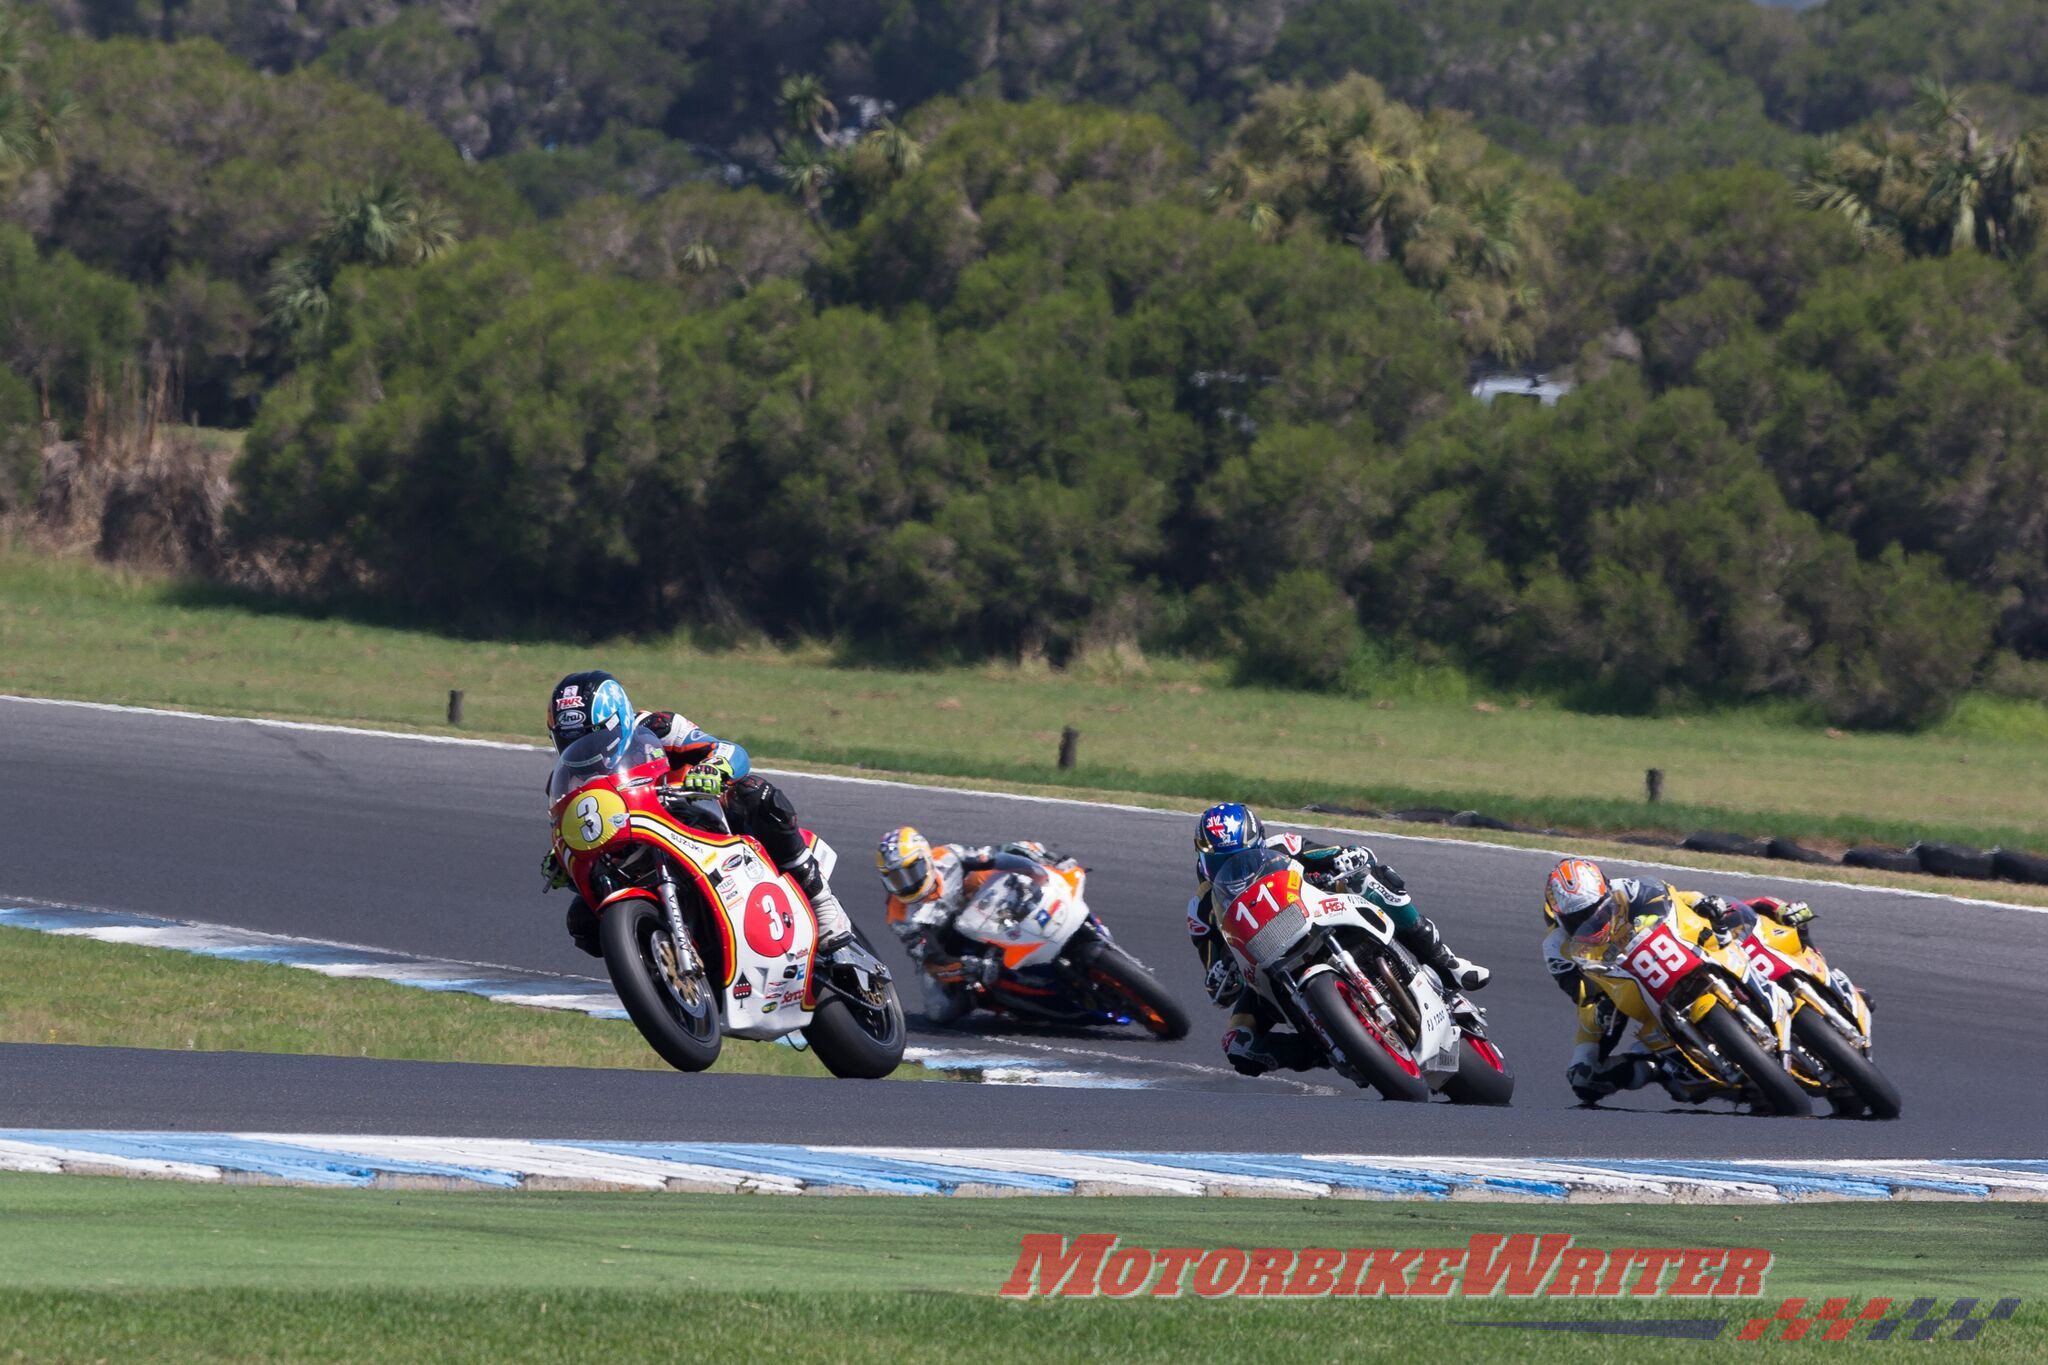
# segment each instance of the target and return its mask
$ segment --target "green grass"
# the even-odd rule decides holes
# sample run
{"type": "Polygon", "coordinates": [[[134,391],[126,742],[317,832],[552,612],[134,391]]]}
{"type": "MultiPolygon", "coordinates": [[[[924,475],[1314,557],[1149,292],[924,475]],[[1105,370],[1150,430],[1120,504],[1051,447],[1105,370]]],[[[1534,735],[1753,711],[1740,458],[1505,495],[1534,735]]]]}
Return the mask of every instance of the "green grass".
{"type": "MultiPolygon", "coordinates": [[[[0,927],[0,1041],[329,1055],[506,1064],[668,1070],[629,1022],[492,1002],[478,997],[416,989],[379,981],[328,977],[283,965],[219,960],[178,952],[0,927]]],[[[728,1039],[714,1072],[820,1076],[828,1074],[813,1056],[789,1047],[728,1039]]],[[[900,1079],[925,1079],[936,1074],[908,1064],[896,1073],[900,1079]]]]}
{"type": "Polygon", "coordinates": [[[82,563],[40,560],[0,550],[0,690],[442,731],[448,690],[465,691],[467,733],[533,740],[545,690],[560,673],[599,662],[619,674],[642,705],[678,706],[714,732],[740,739],[763,758],[1197,800],[1233,795],[1286,808],[1314,801],[1385,809],[1419,804],[1476,809],[1527,824],[1589,832],[1725,830],[1789,835],[1832,844],[1936,837],[1983,845],[2048,847],[2048,705],[1987,697],[1969,699],[1945,725],[1925,735],[1845,734],[1800,725],[1783,707],[1662,719],[1583,715],[1514,695],[1453,700],[1404,678],[1377,702],[1231,687],[1217,668],[1114,653],[1085,658],[1064,672],[1015,665],[919,672],[840,667],[824,648],[704,650],[679,642],[576,645],[477,642],[301,615],[82,563]],[[1064,725],[1080,729],[1079,765],[1063,773],[1053,763],[1064,725]],[[1664,770],[1666,801],[1642,802],[1643,771],[1664,770]]]}
{"type": "Polygon", "coordinates": [[[2039,1298],[2048,1291],[2048,1209],[2007,1205],[1822,1205],[1766,1209],[1379,1204],[1344,1201],[830,1199],[612,1194],[402,1193],[220,1187],[63,1177],[0,1175],[0,1359],[398,1359],[509,1360],[725,1358],[819,1360],[1320,1360],[1366,1357],[1610,1360],[1837,1348],[1678,1344],[1462,1327],[1470,1319],[1760,1316],[1788,1295],[2021,1296],[2018,1317],[1985,1329],[1971,1359],[2035,1360],[2048,1344],[2039,1298]],[[1132,1246],[1458,1246],[1475,1233],[1572,1232],[1581,1246],[1766,1246],[1777,1255],[1761,1301],[1656,1300],[1594,1305],[1557,1301],[1003,1301],[994,1297],[1026,1232],[1114,1231],[1132,1246]]]}

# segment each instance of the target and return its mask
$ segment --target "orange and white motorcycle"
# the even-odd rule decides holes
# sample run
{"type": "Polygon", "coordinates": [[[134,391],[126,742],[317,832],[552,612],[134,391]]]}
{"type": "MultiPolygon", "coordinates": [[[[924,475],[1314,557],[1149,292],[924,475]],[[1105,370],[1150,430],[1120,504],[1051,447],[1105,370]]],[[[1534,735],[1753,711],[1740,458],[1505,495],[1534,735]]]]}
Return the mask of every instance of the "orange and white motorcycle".
{"type": "Polygon", "coordinates": [[[1072,861],[1051,866],[1034,858],[1014,857],[976,892],[947,928],[1001,961],[995,981],[975,987],[975,1006],[1039,1022],[1087,1025],[1138,1025],[1164,1041],[1186,1036],[1189,1018],[1144,965],[1118,944],[1084,898],[1086,870],[1072,861]]]}

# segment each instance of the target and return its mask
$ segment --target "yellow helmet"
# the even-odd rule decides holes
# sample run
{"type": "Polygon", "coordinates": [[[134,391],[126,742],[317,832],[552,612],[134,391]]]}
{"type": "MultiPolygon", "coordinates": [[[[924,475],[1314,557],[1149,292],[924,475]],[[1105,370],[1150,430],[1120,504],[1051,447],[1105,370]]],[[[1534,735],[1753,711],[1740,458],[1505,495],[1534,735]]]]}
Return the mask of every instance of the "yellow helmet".
{"type": "Polygon", "coordinates": [[[906,901],[926,900],[937,888],[937,877],[930,843],[915,827],[902,826],[882,837],[877,852],[877,867],[885,887],[891,894],[906,901]]]}

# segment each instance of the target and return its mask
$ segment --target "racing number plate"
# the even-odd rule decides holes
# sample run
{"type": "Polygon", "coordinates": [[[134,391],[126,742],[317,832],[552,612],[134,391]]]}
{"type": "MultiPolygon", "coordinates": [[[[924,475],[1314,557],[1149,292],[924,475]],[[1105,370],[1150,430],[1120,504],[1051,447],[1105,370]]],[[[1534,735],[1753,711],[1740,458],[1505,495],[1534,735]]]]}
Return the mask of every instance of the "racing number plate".
{"type": "Polygon", "coordinates": [[[1632,945],[1624,961],[1627,969],[1660,1005],[1680,981],[1700,965],[1700,957],[1673,933],[1668,924],[1660,922],[1655,929],[1632,945]]]}
{"type": "Polygon", "coordinates": [[[1300,898],[1300,872],[1290,869],[1263,877],[1235,898],[1224,918],[1223,931],[1225,938],[1242,952],[1267,923],[1298,903],[1300,898]]]}

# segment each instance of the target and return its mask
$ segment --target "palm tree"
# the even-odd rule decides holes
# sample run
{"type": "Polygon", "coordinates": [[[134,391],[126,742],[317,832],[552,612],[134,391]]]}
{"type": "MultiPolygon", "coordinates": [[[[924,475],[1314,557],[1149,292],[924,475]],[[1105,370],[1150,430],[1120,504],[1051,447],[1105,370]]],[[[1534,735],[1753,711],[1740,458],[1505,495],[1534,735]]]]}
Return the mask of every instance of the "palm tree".
{"type": "Polygon", "coordinates": [[[827,142],[827,125],[836,130],[839,120],[838,111],[828,96],[824,82],[814,74],[802,74],[786,78],[781,84],[778,105],[785,122],[791,129],[801,132],[808,130],[819,143],[827,142]]]}
{"type": "Polygon", "coordinates": [[[382,181],[365,190],[330,195],[315,235],[303,250],[283,260],[274,268],[266,296],[270,326],[297,345],[320,336],[331,309],[331,288],[342,270],[351,266],[419,265],[444,254],[459,242],[459,223],[452,211],[437,201],[421,198],[397,182],[382,181]]]}
{"type": "Polygon", "coordinates": [[[790,148],[776,167],[777,173],[793,193],[799,197],[815,222],[821,216],[823,199],[837,177],[834,161],[812,148],[798,145],[790,148]]]}
{"type": "Polygon", "coordinates": [[[923,162],[923,148],[920,142],[894,121],[885,117],[879,120],[861,137],[862,148],[871,148],[893,179],[899,179],[917,171],[923,162]]]}

